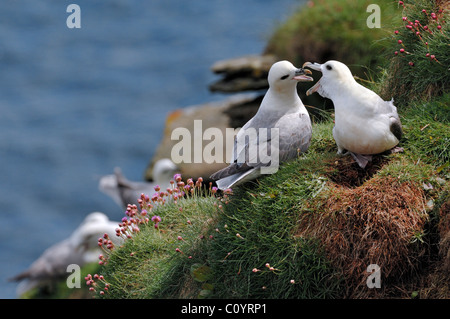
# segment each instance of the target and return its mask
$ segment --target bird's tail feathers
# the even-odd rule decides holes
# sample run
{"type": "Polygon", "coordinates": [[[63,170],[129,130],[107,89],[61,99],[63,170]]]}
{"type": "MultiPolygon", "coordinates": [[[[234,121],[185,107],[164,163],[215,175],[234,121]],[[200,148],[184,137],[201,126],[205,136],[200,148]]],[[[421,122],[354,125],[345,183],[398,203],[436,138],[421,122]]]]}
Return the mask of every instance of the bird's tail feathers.
{"type": "Polygon", "coordinates": [[[230,176],[250,170],[252,167],[246,164],[247,163],[241,164],[234,163],[216,172],[210,176],[211,179],[216,181],[227,177],[230,176]]]}

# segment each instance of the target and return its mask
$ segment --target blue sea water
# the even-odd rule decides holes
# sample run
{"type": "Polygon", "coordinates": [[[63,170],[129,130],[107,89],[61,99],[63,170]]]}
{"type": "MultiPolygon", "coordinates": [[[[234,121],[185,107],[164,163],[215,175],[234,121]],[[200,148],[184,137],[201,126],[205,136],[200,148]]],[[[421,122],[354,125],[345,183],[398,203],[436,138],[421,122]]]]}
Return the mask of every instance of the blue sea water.
{"type": "Polygon", "coordinates": [[[208,85],[216,79],[209,67],[218,60],[262,52],[273,29],[287,18],[304,0],[197,0],[193,1],[173,0],[112,0],[104,1],[78,0],[64,1],[42,0],[3,0],[0,8],[0,299],[15,298],[16,284],[7,282],[8,278],[24,270],[48,247],[69,235],[89,212],[104,211],[113,221],[124,217],[123,211],[108,197],[98,190],[98,177],[111,173],[116,166],[121,167],[126,176],[133,180],[141,180],[146,167],[160,141],[166,116],[170,111],[184,107],[224,99],[225,95],[208,92],[208,85]],[[73,2],[81,7],[81,29],[68,29],[66,7],[73,2]]]}

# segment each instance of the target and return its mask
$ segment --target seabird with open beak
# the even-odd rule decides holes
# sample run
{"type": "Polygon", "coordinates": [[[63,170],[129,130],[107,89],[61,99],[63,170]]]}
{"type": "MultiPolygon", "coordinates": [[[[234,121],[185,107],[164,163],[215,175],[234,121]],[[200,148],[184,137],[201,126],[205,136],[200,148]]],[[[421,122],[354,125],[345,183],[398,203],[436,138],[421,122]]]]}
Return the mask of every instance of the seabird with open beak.
{"type": "Polygon", "coordinates": [[[348,67],[339,61],[330,60],[322,64],[306,62],[303,66],[323,73],[319,81],[306,92],[307,96],[317,91],[321,96],[332,100],[335,111],[335,124],[333,130],[333,135],[338,148],[338,154],[342,154],[346,151],[350,153],[361,168],[365,168],[368,162],[372,159],[372,155],[382,153],[391,149],[393,153],[404,150],[397,146],[402,136],[402,127],[398,113],[393,101],[385,101],[373,91],[357,83],[348,67]]]}

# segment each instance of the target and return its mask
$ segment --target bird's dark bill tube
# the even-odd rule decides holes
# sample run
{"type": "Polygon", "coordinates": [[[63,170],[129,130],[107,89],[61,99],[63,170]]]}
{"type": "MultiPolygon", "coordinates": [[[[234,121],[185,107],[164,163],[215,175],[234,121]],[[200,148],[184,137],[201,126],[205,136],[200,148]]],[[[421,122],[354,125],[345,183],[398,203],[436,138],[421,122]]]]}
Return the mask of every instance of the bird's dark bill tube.
{"type": "Polygon", "coordinates": [[[313,81],[313,78],[307,75],[311,75],[313,73],[309,70],[303,69],[304,68],[300,68],[296,70],[295,75],[293,78],[294,80],[307,82],[312,81],[313,81]]]}

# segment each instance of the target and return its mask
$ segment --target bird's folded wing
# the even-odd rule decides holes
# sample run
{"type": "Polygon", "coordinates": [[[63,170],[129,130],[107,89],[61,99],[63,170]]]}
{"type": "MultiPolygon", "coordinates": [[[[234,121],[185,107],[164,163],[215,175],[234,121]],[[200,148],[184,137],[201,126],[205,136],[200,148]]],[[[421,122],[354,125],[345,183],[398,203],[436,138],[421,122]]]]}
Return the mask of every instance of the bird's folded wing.
{"type": "Polygon", "coordinates": [[[231,161],[230,165],[216,172],[209,177],[214,180],[218,180],[233,175],[243,173],[252,169],[270,165],[270,162],[260,160],[260,154],[267,154],[270,150],[270,137],[261,139],[257,130],[251,128],[247,130],[241,129],[235,138],[231,161]]]}
{"type": "Polygon", "coordinates": [[[306,152],[309,147],[311,140],[312,134],[312,130],[311,123],[309,117],[305,113],[300,115],[295,115],[295,118],[289,120],[289,126],[285,125],[280,126],[279,153],[279,162],[281,163],[295,158],[302,153],[306,152]]]}

